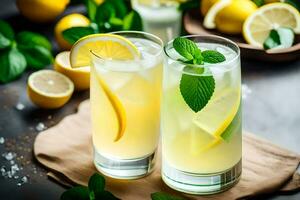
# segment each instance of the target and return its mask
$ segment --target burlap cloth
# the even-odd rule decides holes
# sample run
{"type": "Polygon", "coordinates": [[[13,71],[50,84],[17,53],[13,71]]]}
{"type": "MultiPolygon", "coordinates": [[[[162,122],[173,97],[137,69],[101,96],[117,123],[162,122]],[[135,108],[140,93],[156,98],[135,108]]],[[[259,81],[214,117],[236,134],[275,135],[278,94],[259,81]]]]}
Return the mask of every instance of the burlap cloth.
{"type": "MultiPolygon", "coordinates": [[[[300,190],[300,175],[295,171],[300,162],[300,156],[287,150],[281,148],[248,133],[244,133],[243,138],[243,170],[242,177],[238,184],[231,189],[223,193],[215,195],[203,197],[182,194],[170,189],[162,182],[160,174],[160,157],[158,157],[156,169],[152,174],[142,179],[126,181],[127,180],[117,180],[106,177],[107,183],[107,189],[120,198],[127,200],[135,200],[150,199],[150,194],[159,191],[164,191],[191,199],[223,199],[227,200],[236,199],[242,199],[262,194],[278,191],[300,190]]],[[[96,171],[92,161],[93,157],[92,149],[89,100],[80,104],[78,113],[66,117],[57,125],[43,132],[38,135],[34,144],[34,153],[38,161],[50,170],[48,175],[65,185],[72,185],[77,184],[86,185],[90,176],[96,171]]]]}

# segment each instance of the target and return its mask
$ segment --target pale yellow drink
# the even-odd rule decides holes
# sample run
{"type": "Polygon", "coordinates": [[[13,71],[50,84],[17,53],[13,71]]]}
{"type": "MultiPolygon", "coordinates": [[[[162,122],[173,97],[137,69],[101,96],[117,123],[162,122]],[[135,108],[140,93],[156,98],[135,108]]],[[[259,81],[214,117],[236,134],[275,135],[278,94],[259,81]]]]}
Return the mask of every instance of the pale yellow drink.
{"type": "MultiPolygon", "coordinates": [[[[219,192],[224,190],[236,183],[241,173],[242,140],[241,119],[241,78],[239,54],[239,50],[237,46],[228,40],[222,38],[209,36],[190,36],[189,39],[195,41],[198,47],[201,51],[210,50],[218,51],[224,55],[227,60],[222,63],[212,64],[206,63],[198,66],[188,65],[179,61],[180,57],[173,47],[171,42],[165,47],[165,51],[168,56],[164,72],[164,78],[162,112],[162,176],[164,181],[173,188],[184,192],[196,194],[209,194],[219,192]],[[207,104],[198,112],[193,111],[186,102],[181,93],[180,86],[184,76],[194,80],[202,80],[206,77],[212,77],[215,83],[213,94],[207,104]],[[192,69],[204,69],[203,73],[197,75],[192,69]]],[[[202,87],[208,87],[200,81],[197,83],[202,87]]],[[[190,85],[186,90],[197,85],[190,85]]],[[[192,99],[194,102],[198,99],[192,99]]]]}
{"type": "Polygon", "coordinates": [[[139,58],[128,60],[102,59],[94,55],[93,58],[93,65],[91,69],[91,85],[90,93],[93,141],[96,167],[102,172],[114,177],[121,178],[136,178],[144,175],[151,171],[154,162],[153,157],[157,147],[160,130],[160,105],[161,93],[162,71],[162,50],[161,41],[157,38],[147,34],[146,37],[153,37],[155,41],[145,38],[138,38],[133,34],[129,34],[127,38],[136,46],[140,54],[139,58]],[[121,118],[125,132],[118,136],[120,122],[121,118]],[[116,113],[116,110],[121,113],[119,119],[116,113]],[[117,101],[117,106],[111,101],[117,101]]]}

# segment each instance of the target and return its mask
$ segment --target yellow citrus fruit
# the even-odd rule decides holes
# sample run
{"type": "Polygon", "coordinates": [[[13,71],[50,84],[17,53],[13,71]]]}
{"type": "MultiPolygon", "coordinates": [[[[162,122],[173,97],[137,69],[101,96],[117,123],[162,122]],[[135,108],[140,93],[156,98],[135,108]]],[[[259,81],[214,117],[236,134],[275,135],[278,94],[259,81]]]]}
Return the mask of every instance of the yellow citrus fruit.
{"type": "Polygon", "coordinates": [[[57,42],[61,49],[66,50],[70,50],[72,46],[72,45],[63,38],[62,32],[67,29],[72,27],[83,26],[87,26],[90,24],[90,20],[82,14],[75,13],[66,16],[59,20],[56,25],[55,28],[54,33],[55,31],[55,37],[57,42]]]}
{"type": "MultiPolygon", "coordinates": [[[[73,46],[71,50],[70,57],[70,62],[72,67],[76,68],[84,66],[89,66],[91,63],[91,51],[95,55],[103,59],[111,59],[128,60],[132,60],[140,56],[139,52],[136,46],[130,41],[124,37],[112,34],[94,34],[82,38],[76,42],[73,46]]],[[[124,108],[122,104],[118,98],[111,90],[107,84],[103,80],[100,74],[98,74],[96,69],[92,66],[92,73],[96,73],[99,84],[102,88],[107,97],[111,104],[115,112],[118,122],[119,123],[115,125],[119,127],[114,142],[120,140],[124,133],[126,128],[126,113],[124,108]]]]}
{"type": "Polygon", "coordinates": [[[70,78],[73,82],[75,87],[75,90],[79,91],[89,89],[90,85],[90,68],[89,66],[78,68],[72,68],[70,64],[70,53],[69,51],[65,51],[56,55],[54,65],[54,69],[59,72],[65,75],[70,78]]]}
{"type": "Polygon", "coordinates": [[[242,33],[243,25],[244,21],[248,18],[247,17],[257,10],[257,7],[255,3],[254,3],[250,0],[233,0],[230,4],[226,6],[218,12],[215,19],[216,27],[220,32],[228,34],[238,34],[242,33]]]}
{"type": "Polygon", "coordinates": [[[208,12],[207,12],[203,22],[204,27],[208,29],[212,29],[216,28],[215,20],[216,16],[219,12],[221,10],[225,7],[231,4],[231,0],[219,0],[209,8],[208,12]]]}
{"type": "Polygon", "coordinates": [[[220,0],[202,0],[200,6],[200,10],[202,15],[205,16],[210,8],[218,1],[220,0]]]}
{"type": "Polygon", "coordinates": [[[41,70],[31,74],[28,79],[27,88],[27,92],[29,97],[33,103],[40,107],[50,109],[58,108],[64,105],[70,98],[74,90],[74,85],[72,81],[67,77],[60,73],[52,70],[41,70]]]}
{"type": "Polygon", "coordinates": [[[36,22],[40,22],[38,23],[53,21],[59,15],[64,11],[70,0],[17,0],[17,6],[19,10],[22,14],[24,16],[30,20],[36,22]]]}
{"type": "Polygon", "coordinates": [[[252,15],[248,17],[243,26],[243,35],[246,41],[250,44],[262,48],[264,42],[268,36],[271,30],[280,27],[287,27],[292,29],[296,33],[300,33],[300,15],[298,11],[292,6],[288,4],[284,3],[270,3],[272,4],[267,4],[261,7],[255,12],[252,15]]]}
{"type": "Polygon", "coordinates": [[[95,0],[96,4],[99,5],[103,3],[105,1],[103,0],[95,0]]]}

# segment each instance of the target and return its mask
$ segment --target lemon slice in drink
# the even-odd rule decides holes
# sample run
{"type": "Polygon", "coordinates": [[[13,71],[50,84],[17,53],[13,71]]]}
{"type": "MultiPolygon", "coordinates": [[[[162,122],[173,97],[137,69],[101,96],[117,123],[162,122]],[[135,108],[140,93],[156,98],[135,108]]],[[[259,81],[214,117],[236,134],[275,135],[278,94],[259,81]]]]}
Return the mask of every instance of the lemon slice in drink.
{"type": "Polygon", "coordinates": [[[243,26],[243,35],[245,39],[249,44],[257,46],[262,48],[264,42],[268,36],[271,30],[280,27],[287,27],[292,29],[296,33],[300,33],[300,15],[298,11],[292,6],[286,3],[273,3],[262,6],[258,10],[248,17],[243,26]]]}
{"type": "Polygon", "coordinates": [[[45,108],[51,109],[58,108],[64,105],[70,98],[74,90],[74,85],[70,79],[62,74],[58,72],[50,70],[41,70],[31,74],[28,79],[28,83],[27,90],[28,95],[32,101],[34,103],[40,107],[45,108]]]}
{"type": "MultiPolygon", "coordinates": [[[[209,149],[215,146],[224,140],[223,135],[222,135],[232,122],[237,114],[239,109],[240,103],[240,89],[223,89],[225,90],[219,91],[215,94],[207,105],[199,112],[194,120],[195,128],[195,139],[194,143],[198,141],[205,141],[205,145],[199,145],[194,144],[193,146],[197,149],[193,149],[193,152],[199,152],[199,147],[199,146],[203,147],[200,150],[201,152],[205,150],[209,149]]],[[[230,135],[225,136],[230,138],[230,135]]]]}
{"type": "MultiPolygon", "coordinates": [[[[139,57],[140,54],[136,46],[129,40],[121,36],[116,35],[112,34],[94,34],[82,38],[75,43],[71,50],[70,56],[70,60],[71,66],[75,68],[78,67],[89,66],[91,62],[90,57],[91,51],[98,56],[104,59],[132,60],[139,57]]],[[[125,131],[126,127],[126,115],[125,110],[122,104],[118,98],[111,90],[107,84],[103,81],[99,74],[97,74],[98,81],[106,95],[112,106],[115,112],[118,122],[118,131],[114,140],[115,142],[121,139],[125,131]]]]}

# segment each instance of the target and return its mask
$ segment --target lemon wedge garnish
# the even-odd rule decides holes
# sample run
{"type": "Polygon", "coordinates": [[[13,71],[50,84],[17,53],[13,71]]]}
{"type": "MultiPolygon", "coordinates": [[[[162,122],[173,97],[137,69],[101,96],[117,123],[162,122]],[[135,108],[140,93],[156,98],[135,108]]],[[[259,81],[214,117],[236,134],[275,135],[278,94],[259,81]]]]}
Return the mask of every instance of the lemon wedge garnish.
{"type": "Polygon", "coordinates": [[[193,122],[195,126],[194,129],[193,140],[195,144],[192,145],[192,149],[194,153],[202,152],[215,146],[224,140],[223,134],[233,121],[236,116],[237,116],[240,105],[241,98],[240,89],[224,89],[224,91],[219,91],[216,95],[212,97],[211,101],[199,112],[193,122]],[[204,144],[196,144],[199,140],[204,144]],[[199,146],[202,147],[199,152],[199,146]]]}
{"type": "Polygon", "coordinates": [[[89,89],[90,85],[90,68],[89,66],[77,68],[72,68],[70,62],[70,53],[69,51],[65,51],[56,55],[54,63],[54,69],[59,72],[65,75],[70,78],[73,82],[75,86],[75,89],[78,91],[89,89]]]}
{"type": "Polygon", "coordinates": [[[62,74],[58,72],[50,70],[41,70],[31,74],[28,79],[28,83],[27,88],[28,95],[32,101],[34,103],[40,107],[45,108],[51,109],[58,108],[64,105],[70,98],[74,90],[74,85],[70,79],[62,74]]]}
{"type": "MultiPolygon", "coordinates": [[[[90,56],[91,52],[96,55],[104,59],[132,60],[139,57],[140,54],[136,46],[129,40],[124,37],[112,34],[94,34],[82,38],[75,43],[71,50],[70,56],[70,60],[71,66],[75,68],[84,66],[88,66],[91,64],[91,60],[90,56]]],[[[124,108],[121,102],[115,94],[114,94],[109,87],[103,80],[95,68],[93,66],[92,73],[96,73],[98,81],[111,104],[115,112],[118,123],[118,130],[116,136],[114,140],[115,142],[121,139],[125,131],[126,127],[126,113],[124,108]]]]}
{"type": "Polygon", "coordinates": [[[273,3],[262,6],[258,10],[248,17],[243,26],[243,35],[246,41],[250,44],[262,48],[264,42],[268,36],[271,30],[280,27],[284,27],[291,28],[296,33],[300,33],[300,15],[298,11],[292,6],[286,3],[273,3]]]}

